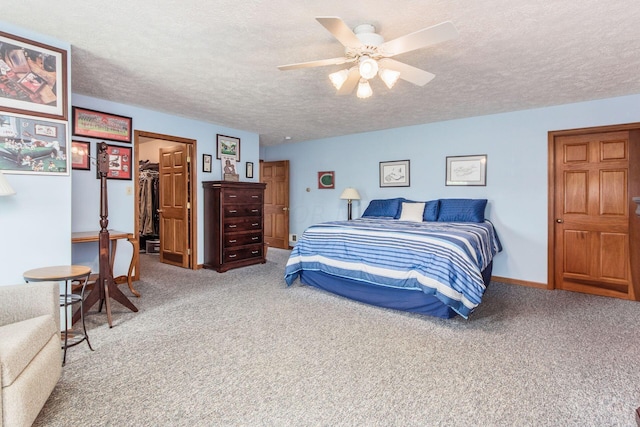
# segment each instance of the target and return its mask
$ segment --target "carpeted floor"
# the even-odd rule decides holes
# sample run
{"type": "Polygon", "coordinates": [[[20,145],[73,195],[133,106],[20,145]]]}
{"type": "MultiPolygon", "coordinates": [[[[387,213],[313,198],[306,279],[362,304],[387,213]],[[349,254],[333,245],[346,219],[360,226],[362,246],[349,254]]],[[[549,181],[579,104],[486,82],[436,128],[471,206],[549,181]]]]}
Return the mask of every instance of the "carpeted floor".
{"type": "Polygon", "coordinates": [[[445,320],[371,307],[295,283],[286,289],[282,276],[289,251],[270,248],[267,264],[219,273],[208,270],[192,271],[160,264],[156,255],[141,255],[142,280],[135,284],[143,297],[132,299],[141,311],[134,313],[114,302],[114,328],[108,329],[105,313],[90,312],[86,318],[94,353],[84,343],[69,350],[62,378],[34,425],[39,426],[506,426],[634,426],[634,409],[640,405],[640,303],[560,291],[548,291],[498,283],[491,284],[481,305],[467,322],[460,318],[445,320]]]}

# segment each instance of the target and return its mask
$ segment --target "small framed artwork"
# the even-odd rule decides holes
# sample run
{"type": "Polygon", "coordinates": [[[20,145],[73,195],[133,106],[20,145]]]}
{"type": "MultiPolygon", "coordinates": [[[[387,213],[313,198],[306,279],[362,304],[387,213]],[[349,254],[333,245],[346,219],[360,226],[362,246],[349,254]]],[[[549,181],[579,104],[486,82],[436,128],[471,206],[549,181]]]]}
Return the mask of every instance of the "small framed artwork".
{"type": "Polygon", "coordinates": [[[240,161],[240,138],[238,138],[217,134],[217,159],[221,159],[221,155],[235,156],[235,161],[238,162],[240,161]]]}
{"type": "Polygon", "coordinates": [[[400,160],[398,161],[387,161],[379,163],[379,173],[380,187],[410,187],[410,160],[400,160]]]}
{"type": "Polygon", "coordinates": [[[253,162],[246,162],[246,178],[253,178],[254,176],[253,170],[254,165],[253,162]]]}
{"type": "Polygon", "coordinates": [[[335,171],[322,171],[318,173],[318,189],[335,189],[335,171]]]}
{"type": "Polygon", "coordinates": [[[450,156],[446,157],[446,186],[486,186],[486,173],[487,155],[471,155],[467,156],[450,156]]]}
{"type": "Polygon", "coordinates": [[[211,173],[212,171],[212,155],[208,154],[203,154],[203,172],[211,173]]]}
{"type": "Polygon", "coordinates": [[[68,175],[70,166],[67,127],[67,122],[51,119],[0,112],[0,158],[0,170],[8,173],[23,174],[68,175]]]}
{"type": "Polygon", "coordinates": [[[72,169],[77,170],[90,170],[90,142],[78,141],[72,141],[71,158],[72,169]]]}
{"type": "Polygon", "coordinates": [[[72,121],[73,135],[114,141],[127,143],[131,143],[132,139],[132,118],[118,115],[112,114],[76,107],[72,107],[72,121]]]}
{"type": "Polygon", "coordinates": [[[0,32],[0,44],[1,48],[0,61],[0,109],[11,112],[20,113],[65,120],[67,119],[67,51],[2,32],[0,32]]]}
{"type": "MultiPolygon", "coordinates": [[[[131,147],[126,147],[111,145],[107,145],[107,154],[109,159],[108,166],[107,179],[130,180],[132,179],[132,156],[131,158],[132,151],[131,147]]],[[[100,174],[96,167],[96,176],[99,180],[100,174]]]]}

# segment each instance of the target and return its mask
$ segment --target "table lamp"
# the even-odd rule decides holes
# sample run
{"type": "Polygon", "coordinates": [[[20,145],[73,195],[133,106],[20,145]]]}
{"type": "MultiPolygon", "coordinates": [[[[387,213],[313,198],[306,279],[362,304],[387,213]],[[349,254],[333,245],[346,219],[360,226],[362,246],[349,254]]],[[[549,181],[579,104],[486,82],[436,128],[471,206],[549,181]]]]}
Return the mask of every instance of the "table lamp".
{"type": "Polygon", "coordinates": [[[355,200],[360,200],[360,196],[357,190],[353,188],[349,187],[343,191],[340,197],[340,199],[346,199],[348,202],[348,220],[352,220],[352,201],[355,200]]]}

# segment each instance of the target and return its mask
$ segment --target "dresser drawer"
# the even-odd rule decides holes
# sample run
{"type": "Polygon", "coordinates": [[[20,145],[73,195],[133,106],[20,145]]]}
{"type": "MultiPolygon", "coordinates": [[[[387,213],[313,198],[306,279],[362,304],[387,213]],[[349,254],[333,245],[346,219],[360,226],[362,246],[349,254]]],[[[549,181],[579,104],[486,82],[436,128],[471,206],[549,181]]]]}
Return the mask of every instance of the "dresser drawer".
{"type": "Polygon", "coordinates": [[[228,233],[224,236],[224,240],[223,242],[225,247],[234,247],[262,243],[262,231],[250,233],[228,233]]]}
{"type": "Polygon", "coordinates": [[[224,207],[224,211],[225,217],[238,217],[255,216],[259,217],[262,216],[262,205],[229,205],[224,207]]]}
{"type": "Polygon", "coordinates": [[[225,190],[223,199],[225,204],[248,203],[256,203],[261,205],[263,202],[263,190],[225,190]]]}
{"type": "Polygon", "coordinates": [[[224,226],[224,233],[233,232],[254,230],[257,231],[262,230],[262,217],[245,217],[243,218],[230,218],[225,221],[224,226]]]}
{"type": "Polygon", "coordinates": [[[231,262],[254,258],[261,258],[263,250],[263,244],[248,247],[244,247],[239,249],[223,249],[223,262],[231,262]]]}

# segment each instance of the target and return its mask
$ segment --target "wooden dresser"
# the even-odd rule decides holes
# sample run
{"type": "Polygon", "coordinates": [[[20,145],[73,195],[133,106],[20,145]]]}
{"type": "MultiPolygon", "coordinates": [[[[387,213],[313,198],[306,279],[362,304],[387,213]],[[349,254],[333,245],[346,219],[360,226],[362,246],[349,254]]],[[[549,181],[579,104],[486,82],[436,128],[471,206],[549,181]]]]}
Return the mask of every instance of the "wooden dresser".
{"type": "Polygon", "coordinates": [[[263,221],[265,183],[222,181],[208,181],[203,183],[204,193],[204,267],[221,272],[231,269],[259,263],[265,263],[263,221]]]}

